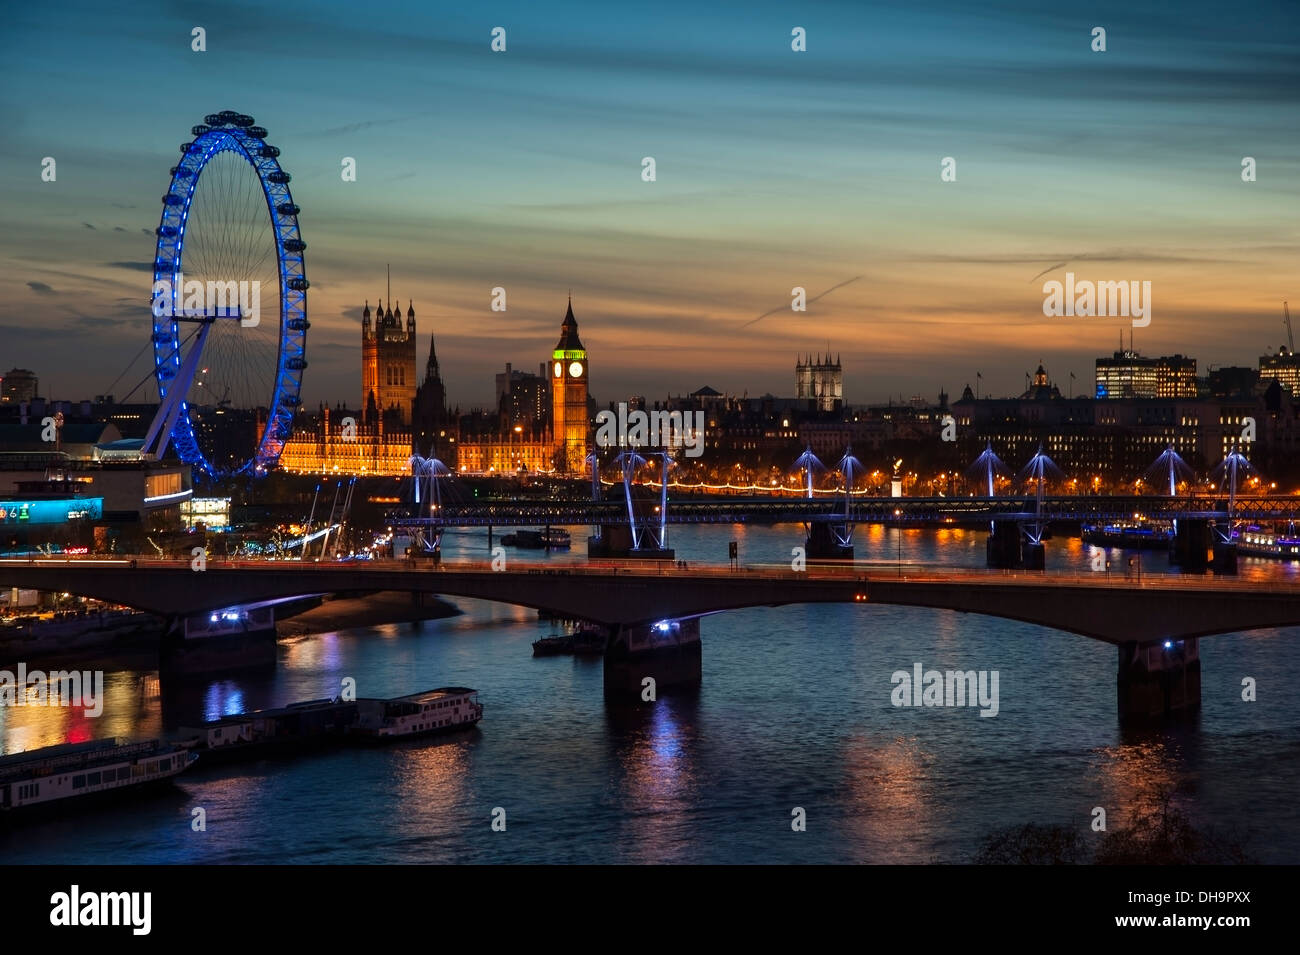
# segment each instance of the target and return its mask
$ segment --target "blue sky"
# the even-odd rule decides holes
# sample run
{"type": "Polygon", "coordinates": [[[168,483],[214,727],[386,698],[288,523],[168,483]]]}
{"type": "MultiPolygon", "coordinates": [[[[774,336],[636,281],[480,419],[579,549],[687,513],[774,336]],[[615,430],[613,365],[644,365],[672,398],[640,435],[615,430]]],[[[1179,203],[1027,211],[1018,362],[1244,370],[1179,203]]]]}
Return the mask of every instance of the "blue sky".
{"type": "MultiPolygon", "coordinates": [[[[75,398],[106,391],[146,342],[152,234],[178,146],[207,112],[235,108],[268,127],[301,208],[311,289],[306,400],[358,399],[360,306],[384,294],[384,265],[392,263],[394,294],[419,314],[421,365],[433,330],[453,402],[483,404],[504,362],[531,369],[550,352],[571,287],[598,400],[689,391],[706,383],[722,391],[791,393],[795,355],[830,348],[844,358],[847,396],[855,401],[959,389],[982,370],[987,393],[1015,392],[1040,358],[1058,380],[1089,380],[1094,356],[1113,350],[1126,320],[1043,317],[1040,272],[1064,261],[1080,278],[1153,281],[1153,324],[1135,334],[1142,352],[1192,354],[1205,364],[1250,364],[1281,339],[1281,299],[1297,300],[1300,8],[1295,3],[1031,3],[747,4],[123,3],[10,8],[1,40],[0,371],[16,365],[36,370],[48,395],[75,398]],[[801,313],[780,312],[797,284],[812,296],[854,278],[801,313]],[[508,312],[489,311],[492,287],[507,288],[508,312]],[[207,29],[207,53],[190,51],[191,27],[207,29]],[[790,50],[791,27],[807,29],[807,53],[790,50]],[[1241,182],[1242,156],[1258,160],[1258,181],[1241,182]],[[939,181],[943,156],[957,158],[957,181],[939,181]],[[507,52],[489,50],[492,27],[507,29],[507,52]],[[40,181],[43,156],[57,158],[57,182],[40,181]],[[1092,27],[1107,29],[1107,52],[1090,50],[1092,27]],[[357,159],[357,182],[341,180],[341,157],[357,159]],[[657,182],[641,181],[643,156],[656,158],[657,182]]],[[[143,358],[114,390],[120,394],[149,370],[143,358]]]]}

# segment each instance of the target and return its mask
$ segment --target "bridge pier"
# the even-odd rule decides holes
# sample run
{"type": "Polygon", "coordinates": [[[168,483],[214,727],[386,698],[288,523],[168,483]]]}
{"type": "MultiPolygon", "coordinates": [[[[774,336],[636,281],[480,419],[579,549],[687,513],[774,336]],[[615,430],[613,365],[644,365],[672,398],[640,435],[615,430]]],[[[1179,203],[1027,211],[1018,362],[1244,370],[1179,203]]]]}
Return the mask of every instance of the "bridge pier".
{"type": "Polygon", "coordinates": [[[656,692],[669,687],[698,687],[702,676],[702,652],[699,617],[682,620],[664,620],[653,624],[618,628],[609,641],[604,662],[604,685],[606,695],[645,698],[646,678],[653,679],[656,692]]]}
{"type": "Polygon", "coordinates": [[[1189,716],[1199,710],[1201,698],[1201,672],[1197,638],[1146,643],[1126,642],[1118,646],[1117,690],[1118,711],[1121,723],[1189,716]]]}
{"type": "MultiPolygon", "coordinates": [[[[676,557],[674,550],[670,548],[643,547],[635,548],[631,530],[626,523],[601,525],[601,536],[588,538],[588,559],[618,558],[625,559],[672,560],[676,557]]],[[[649,538],[647,534],[643,539],[649,538]]]]}
{"type": "Polygon", "coordinates": [[[1021,544],[1021,532],[1018,525],[1010,521],[996,521],[993,526],[993,530],[986,539],[986,567],[993,569],[1016,569],[1024,566],[1021,544]]]}
{"type": "Polygon", "coordinates": [[[1170,564],[1180,566],[1188,572],[1203,573],[1208,567],[1207,554],[1210,548],[1210,525],[1207,519],[1182,519],[1177,520],[1177,532],[1171,546],[1170,555],[1170,564]]]}
{"type": "Polygon", "coordinates": [[[1212,569],[1216,575],[1236,575],[1238,571],[1238,549],[1236,544],[1217,540],[1213,548],[1213,556],[1212,569]]]}
{"type": "Polygon", "coordinates": [[[810,525],[808,535],[805,542],[806,556],[810,559],[837,559],[852,560],[854,556],[854,547],[841,545],[834,534],[830,523],[818,522],[810,525]]]}
{"type": "Polygon", "coordinates": [[[238,608],[174,619],[161,644],[160,665],[168,674],[179,676],[209,674],[217,672],[274,667],[277,653],[275,611],[273,606],[260,606],[245,610],[238,608]]]}
{"type": "Polygon", "coordinates": [[[1024,569],[1031,570],[1045,570],[1045,545],[1040,542],[1024,541],[1022,549],[1022,561],[1024,569]]]}

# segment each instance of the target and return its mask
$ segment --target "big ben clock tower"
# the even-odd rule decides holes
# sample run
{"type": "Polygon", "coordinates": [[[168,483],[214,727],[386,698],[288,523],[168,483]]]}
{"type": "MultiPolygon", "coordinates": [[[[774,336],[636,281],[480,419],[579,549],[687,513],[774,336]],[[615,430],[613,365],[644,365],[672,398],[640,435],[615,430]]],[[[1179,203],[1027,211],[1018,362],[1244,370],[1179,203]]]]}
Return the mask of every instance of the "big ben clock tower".
{"type": "Polygon", "coordinates": [[[580,340],[570,298],[559,341],[554,349],[550,368],[552,403],[552,433],[555,446],[555,466],[561,473],[570,473],[582,471],[588,449],[588,365],[587,354],[580,340]]]}

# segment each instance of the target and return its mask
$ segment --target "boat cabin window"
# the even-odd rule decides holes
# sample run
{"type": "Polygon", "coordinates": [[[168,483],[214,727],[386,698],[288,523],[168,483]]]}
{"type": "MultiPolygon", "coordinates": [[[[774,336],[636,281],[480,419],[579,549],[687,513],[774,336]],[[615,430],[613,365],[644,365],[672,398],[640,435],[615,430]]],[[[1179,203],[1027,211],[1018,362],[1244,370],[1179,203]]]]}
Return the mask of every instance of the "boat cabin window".
{"type": "Polygon", "coordinates": [[[87,784],[92,786],[101,784],[101,773],[99,772],[88,773],[87,780],[87,784]]]}
{"type": "Polygon", "coordinates": [[[85,785],[86,778],[84,774],[73,777],[73,788],[78,789],[83,788],[85,785]]]}

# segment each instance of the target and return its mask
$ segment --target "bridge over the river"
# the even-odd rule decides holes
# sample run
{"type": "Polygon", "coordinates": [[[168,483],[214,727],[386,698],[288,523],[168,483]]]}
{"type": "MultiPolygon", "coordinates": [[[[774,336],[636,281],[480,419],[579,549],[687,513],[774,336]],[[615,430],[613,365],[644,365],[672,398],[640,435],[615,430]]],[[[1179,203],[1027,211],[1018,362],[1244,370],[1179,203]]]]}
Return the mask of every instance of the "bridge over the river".
{"type": "Polygon", "coordinates": [[[899,575],[865,574],[849,566],[793,569],[637,562],[555,566],[512,561],[509,570],[494,571],[488,563],[417,565],[401,562],[323,563],[287,561],[253,562],[209,561],[202,572],[183,561],[69,559],[65,560],[0,560],[0,586],[63,591],[123,604],[173,618],[192,618],[304,595],[346,591],[398,591],[505,602],[599,625],[609,632],[609,655],[632,667],[659,656],[695,653],[697,680],[700,617],[739,608],[814,603],[894,604],[982,614],[1033,623],[1118,645],[1120,709],[1123,716],[1190,708],[1199,703],[1198,638],[1229,632],[1300,625],[1300,596],[1294,587],[1270,582],[1214,578],[1149,576],[1139,581],[1099,574],[1080,576],[900,568],[899,575]]]}

